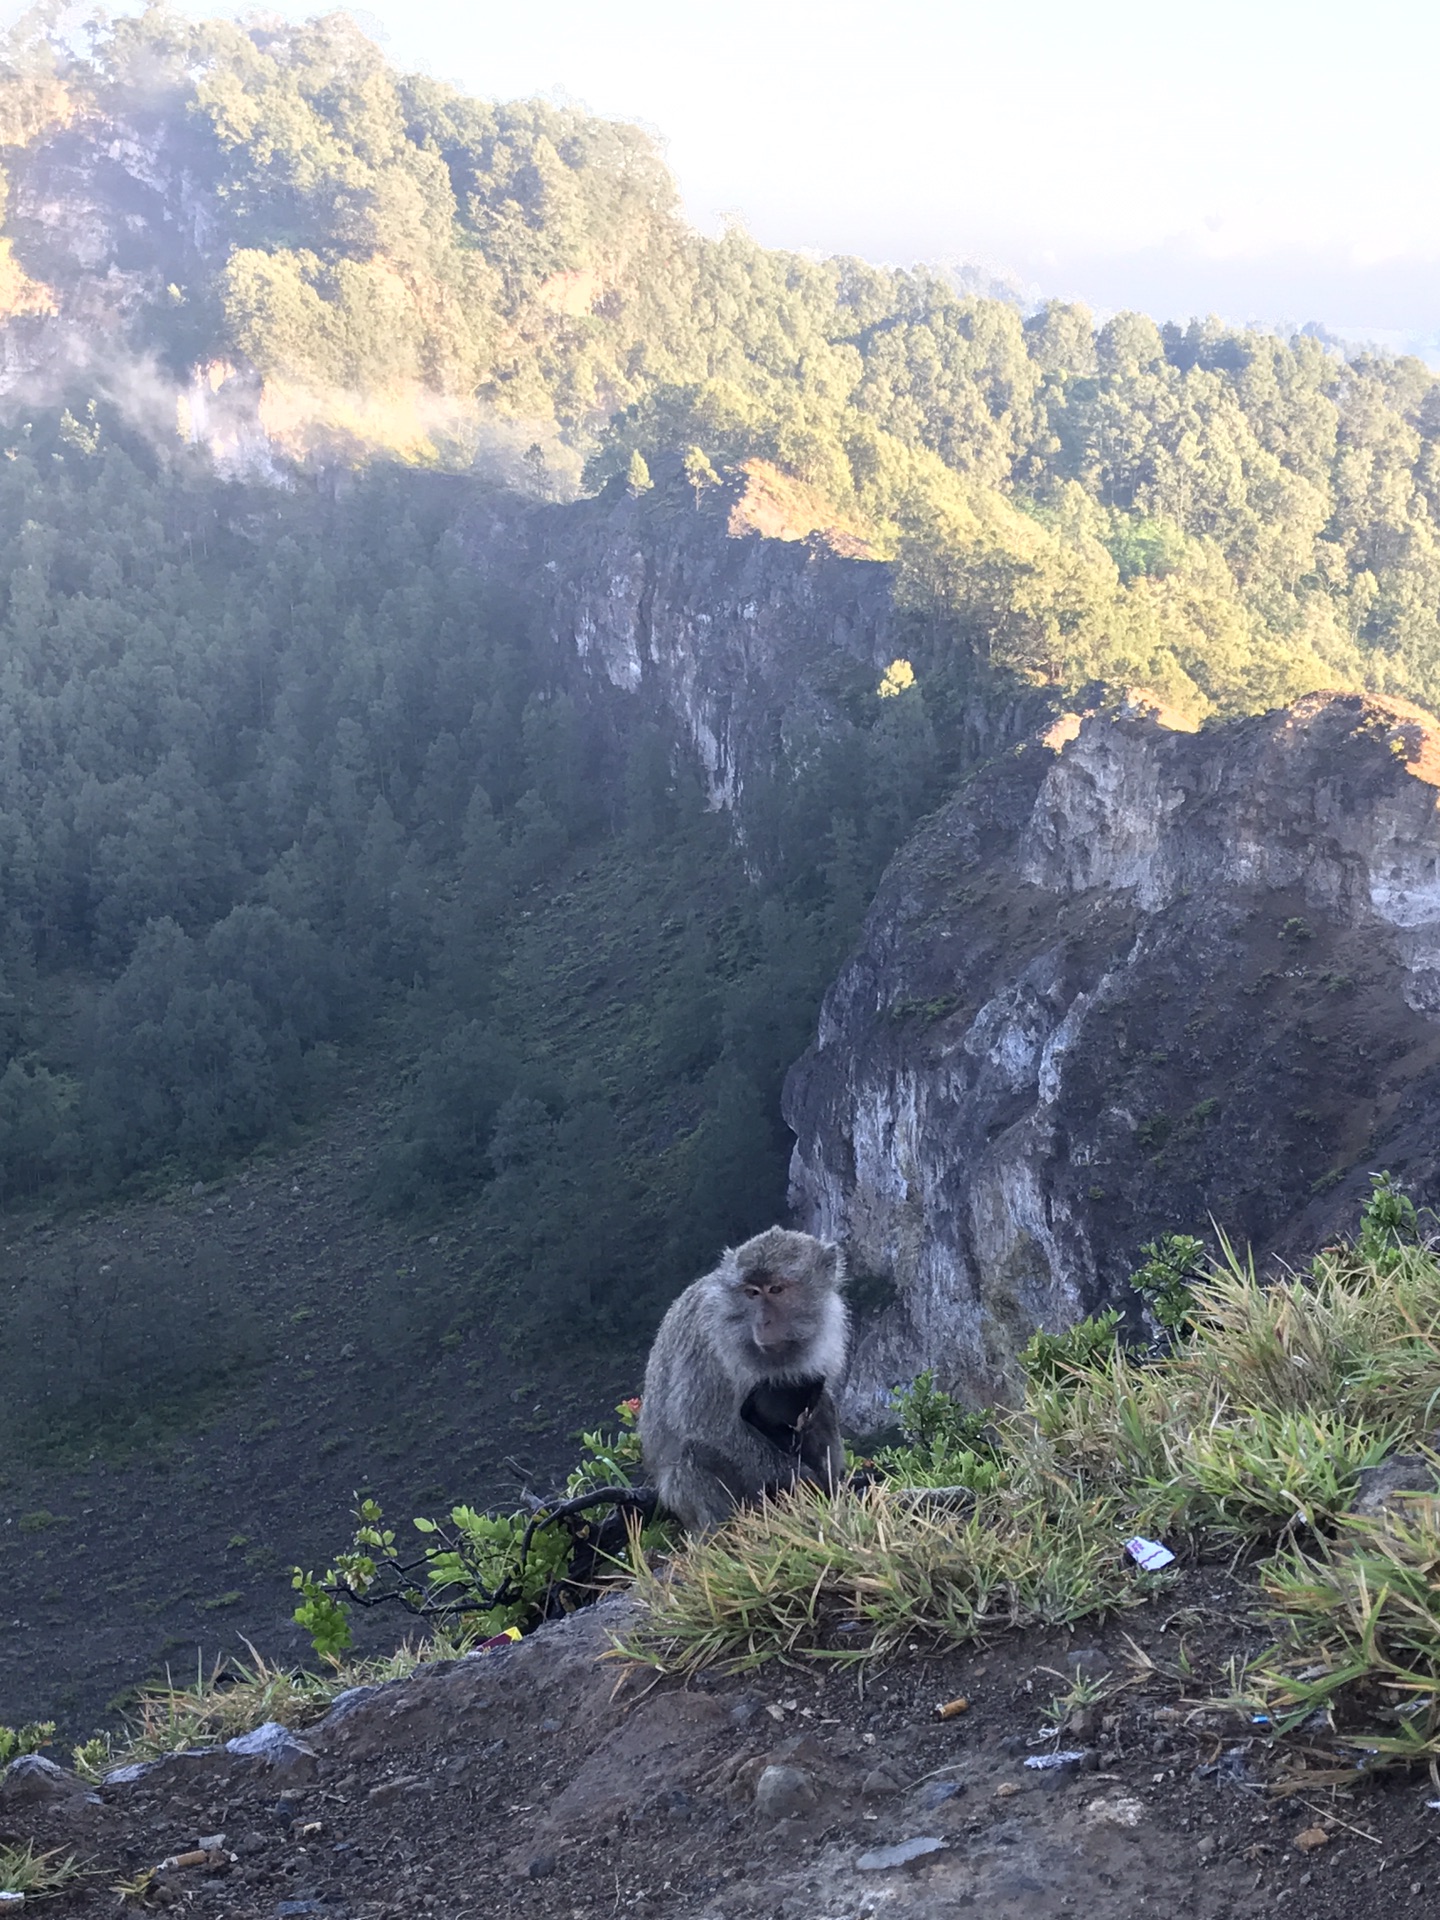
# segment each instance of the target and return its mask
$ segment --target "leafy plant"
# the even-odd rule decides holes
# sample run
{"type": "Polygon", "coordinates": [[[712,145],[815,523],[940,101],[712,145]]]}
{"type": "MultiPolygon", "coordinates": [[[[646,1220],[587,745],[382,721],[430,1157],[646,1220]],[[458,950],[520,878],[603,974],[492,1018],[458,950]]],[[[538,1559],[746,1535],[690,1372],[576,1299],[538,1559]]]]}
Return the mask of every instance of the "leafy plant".
{"type": "Polygon", "coordinates": [[[920,1488],[963,1486],[976,1491],[989,1491],[999,1484],[1001,1473],[989,1410],[967,1411],[950,1395],[936,1386],[933,1370],[925,1370],[907,1388],[898,1390],[891,1396],[896,1419],[906,1444],[876,1449],[869,1465],[895,1483],[920,1488]]]}
{"type": "Polygon", "coordinates": [[[590,1492],[602,1486],[632,1487],[636,1482],[642,1463],[639,1429],[640,1399],[632,1397],[619,1403],[615,1410],[621,1426],[617,1435],[599,1429],[582,1432],[579,1436],[583,1458],[567,1479],[566,1492],[571,1497],[590,1492]]]}
{"type": "MultiPolygon", "coordinates": [[[[516,1626],[523,1630],[556,1611],[576,1606],[608,1569],[623,1564],[631,1540],[619,1514],[641,1504],[641,1496],[627,1503],[640,1462],[638,1398],[619,1403],[619,1432],[597,1430],[580,1435],[585,1457],[570,1475],[564,1499],[517,1512],[493,1514],[456,1504],[444,1521],[418,1516],[412,1523],[424,1542],[416,1558],[405,1560],[377,1502],[366,1497],[357,1504],[351,1546],[321,1575],[296,1567],[291,1582],[301,1597],[293,1618],[310,1633],[317,1656],[333,1664],[352,1643],[347,1604],[395,1604],[418,1617],[456,1624],[470,1636],[489,1636],[516,1626]],[[613,1493],[611,1518],[597,1523],[593,1514],[606,1508],[605,1494],[613,1493]]],[[[669,1540],[661,1522],[644,1528],[638,1537],[646,1551],[669,1540]]]]}
{"type": "Polygon", "coordinates": [[[1144,1264],[1130,1276],[1129,1285],[1142,1295],[1155,1320],[1173,1339],[1188,1331],[1195,1318],[1195,1302],[1192,1283],[1199,1276],[1204,1252],[1203,1242],[1193,1236],[1181,1234],[1167,1234],[1143,1246],[1144,1264]]]}
{"type": "Polygon", "coordinates": [[[1116,1348],[1122,1315],[1117,1309],[1107,1308],[1097,1315],[1083,1319],[1057,1334],[1037,1328],[1020,1357],[1021,1366],[1027,1378],[1036,1384],[1062,1385],[1079,1377],[1103,1361],[1116,1348]]]}
{"type": "Polygon", "coordinates": [[[0,1767],[7,1765],[12,1759],[35,1752],[52,1741],[56,1731],[55,1722],[33,1722],[17,1727],[0,1724],[0,1767]]]}
{"type": "Polygon", "coordinates": [[[1389,1171],[1371,1175],[1371,1192],[1362,1211],[1360,1230],[1356,1245],[1356,1253],[1362,1260],[1387,1273],[1394,1270],[1400,1250],[1417,1242],[1419,1238],[1419,1217],[1413,1202],[1395,1185],[1389,1171]]]}

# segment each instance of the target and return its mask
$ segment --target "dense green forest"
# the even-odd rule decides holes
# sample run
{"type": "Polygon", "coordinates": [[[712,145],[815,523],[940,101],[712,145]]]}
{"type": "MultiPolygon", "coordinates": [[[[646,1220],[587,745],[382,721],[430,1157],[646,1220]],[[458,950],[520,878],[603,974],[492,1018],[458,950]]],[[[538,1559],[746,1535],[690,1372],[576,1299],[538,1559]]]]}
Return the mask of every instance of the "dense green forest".
{"type": "MultiPolygon", "coordinates": [[[[349,21],[196,23],[156,6],[94,25],[83,53],[37,9],[9,39],[0,76],[0,308],[20,365],[52,322],[107,316],[70,394],[39,406],[13,381],[0,443],[0,1194],[6,1206],[206,1173],[303,1123],[330,1096],[338,1050],[377,1035],[406,1068],[376,1199],[424,1214],[463,1196],[482,1210],[491,1258],[476,1287],[588,1332],[631,1333],[720,1242],[780,1208],[786,1156],[776,1094],[888,855],[957,773],[962,722],[940,662],[925,684],[858,698],[830,739],[779,771],[751,808],[743,858],[665,723],[582,681],[527,612],[481,586],[454,537],[445,493],[415,470],[374,460],[343,486],[262,489],[225,480],[174,436],[139,430],[115,370],[125,359],[180,392],[198,367],[223,359],[292,394],[432,397],[453,421],[505,421],[532,450],[527,485],[643,488],[659,455],[680,456],[694,483],[756,456],[797,477],[849,535],[896,562],[896,593],[939,620],[965,668],[1068,692],[1142,683],[1193,720],[1263,707],[1321,685],[1362,684],[1440,705],[1440,386],[1417,361],[1339,357],[1319,338],[1177,325],[961,297],[941,275],[765,251],[738,229],[711,241],[687,229],[662,162],[639,131],[539,102],[498,107],[394,70],[349,21]]],[[[428,446],[432,464],[464,465],[459,431],[428,446]]]]}
{"type": "MultiPolygon", "coordinates": [[[[505,1302],[517,1330],[542,1319],[589,1338],[644,1330],[682,1273],[783,1208],[786,1151],[778,1089],[887,857],[947,775],[918,687],[885,699],[869,686],[819,749],[755,788],[744,858],[663,714],[589,680],[526,611],[480,581],[454,532],[454,486],[386,469],[327,495],[289,495],[217,481],[201,462],[168,462],[99,409],[27,419],[0,448],[0,886],[0,1200],[12,1210],[51,1193],[84,1197],[206,1176],[307,1121],[335,1090],[340,1051],[364,1039],[401,1065],[373,1202],[425,1218],[459,1198],[481,1209],[476,1301],[505,1302]]],[[[12,1327],[0,1373],[33,1372],[30,1335],[12,1327]]]]}
{"type": "Polygon", "coordinates": [[[686,228],[664,165],[638,130],[539,102],[497,106],[393,69],[344,15],[303,25],[190,21],[154,5],[135,17],[96,23],[87,55],[51,36],[41,8],[12,36],[0,85],[0,134],[11,191],[5,285],[21,273],[63,302],[86,273],[67,237],[46,232],[27,180],[106,196],[115,133],[142,147],[153,218],[122,222],[113,257],[136,287],[125,314],[131,351],[158,355],[177,377],[217,354],[254,367],[274,386],[381,395],[418,390],[533,431],[535,457],[587,462],[591,483],[662,446],[716,463],[758,453],[805,478],[882,553],[902,556],[907,594],[947,602],[997,663],[1065,688],[1098,679],[1147,685],[1192,717],[1260,708],[1323,685],[1356,683],[1440,705],[1440,386],[1418,361],[1338,357],[1320,341],[1119,314],[1096,329],[1084,309],[1053,303],[1034,313],[955,293],[942,276],[763,250],[738,229],[713,242],[686,228]]]}

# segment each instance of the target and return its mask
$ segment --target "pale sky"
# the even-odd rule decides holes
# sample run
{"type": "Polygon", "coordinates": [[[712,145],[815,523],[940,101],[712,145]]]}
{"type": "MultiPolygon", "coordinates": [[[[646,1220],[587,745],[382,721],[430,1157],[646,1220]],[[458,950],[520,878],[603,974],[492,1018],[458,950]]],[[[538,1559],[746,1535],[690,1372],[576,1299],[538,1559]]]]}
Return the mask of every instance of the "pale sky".
{"type": "MultiPolygon", "coordinates": [[[[1212,310],[1231,320],[1320,320],[1334,327],[1440,338],[1440,144],[1436,123],[1440,6],[1425,0],[1219,0],[1180,6],[1160,0],[1034,0],[984,5],[965,0],[513,0],[374,0],[354,12],[398,66],[423,69],[488,98],[545,94],[648,125],[660,138],[691,218],[707,231],[736,214],[763,243],[898,262],[982,259],[1040,290],[1179,318],[1212,310]]],[[[322,8],[286,3],[276,10],[298,18],[322,8]]],[[[189,12],[243,11],[184,0],[189,12]]]]}

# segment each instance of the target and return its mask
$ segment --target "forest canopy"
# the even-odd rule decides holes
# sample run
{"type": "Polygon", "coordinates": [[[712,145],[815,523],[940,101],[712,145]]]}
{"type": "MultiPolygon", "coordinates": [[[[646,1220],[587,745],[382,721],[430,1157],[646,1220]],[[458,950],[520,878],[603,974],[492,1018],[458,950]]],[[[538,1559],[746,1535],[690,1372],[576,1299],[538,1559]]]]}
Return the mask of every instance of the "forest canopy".
{"type": "MultiPolygon", "coordinates": [[[[445,417],[506,422],[561,474],[585,462],[590,485],[668,449],[722,464],[759,456],[806,481],[877,553],[900,558],[903,594],[952,608],[971,642],[1002,667],[1061,688],[1142,683],[1189,718],[1259,709],[1324,685],[1358,685],[1440,704],[1440,383],[1416,360],[1338,356],[1312,331],[1288,339],[1202,320],[1164,326],[1127,312],[1096,326],[1083,308],[1052,302],[1035,312],[959,293],[943,274],[764,250],[737,228],[713,241],[687,228],[665,165],[640,130],[540,101],[497,105],[395,70],[344,14],[294,26],[273,19],[197,22],[153,5],[137,16],[98,20],[84,54],[48,33],[40,10],[11,35],[0,86],[12,269],[63,306],[97,265],[38,223],[37,208],[56,184],[101,206],[145,187],[144,229],[113,217],[113,263],[130,277],[124,316],[133,353],[158,357],[179,380],[216,361],[252,368],[276,391],[363,395],[372,412],[376,395],[428,395],[445,417]],[[121,180],[116,135],[141,155],[121,180]]],[[[472,441],[435,432],[428,457],[461,460],[472,441]]],[[[45,325],[18,304],[11,325],[45,325]]]]}

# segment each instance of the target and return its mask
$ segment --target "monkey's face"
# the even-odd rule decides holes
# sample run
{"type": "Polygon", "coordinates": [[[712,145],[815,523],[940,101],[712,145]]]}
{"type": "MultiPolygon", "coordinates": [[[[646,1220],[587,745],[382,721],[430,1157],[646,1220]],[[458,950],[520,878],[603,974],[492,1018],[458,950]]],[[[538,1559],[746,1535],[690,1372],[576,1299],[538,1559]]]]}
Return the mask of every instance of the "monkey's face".
{"type": "Polygon", "coordinates": [[[782,1363],[795,1348],[807,1340],[813,1331],[815,1318],[810,1289],[801,1280],[781,1272],[757,1269],[743,1275],[736,1289],[745,1307],[750,1337],[757,1350],[768,1359],[782,1363]]]}

